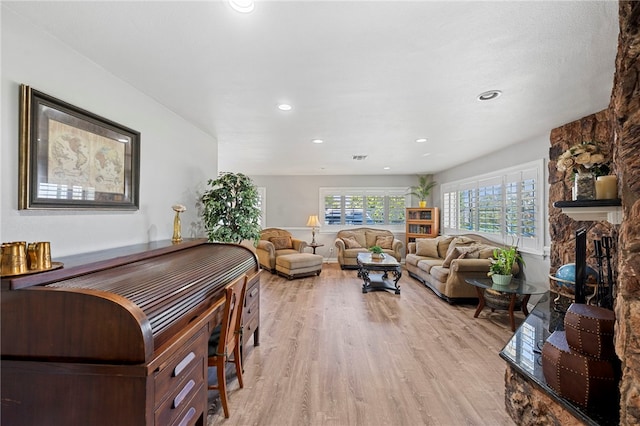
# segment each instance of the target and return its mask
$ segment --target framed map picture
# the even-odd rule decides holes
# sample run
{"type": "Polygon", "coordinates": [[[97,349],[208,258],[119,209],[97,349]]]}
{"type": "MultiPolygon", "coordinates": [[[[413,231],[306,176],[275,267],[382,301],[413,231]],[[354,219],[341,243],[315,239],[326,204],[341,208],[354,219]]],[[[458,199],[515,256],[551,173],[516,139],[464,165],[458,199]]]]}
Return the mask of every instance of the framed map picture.
{"type": "Polygon", "coordinates": [[[19,162],[20,172],[19,209],[102,209],[135,210],[139,209],[139,161],[140,133],[35,90],[25,85],[20,85],[20,155],[19,162]]]}

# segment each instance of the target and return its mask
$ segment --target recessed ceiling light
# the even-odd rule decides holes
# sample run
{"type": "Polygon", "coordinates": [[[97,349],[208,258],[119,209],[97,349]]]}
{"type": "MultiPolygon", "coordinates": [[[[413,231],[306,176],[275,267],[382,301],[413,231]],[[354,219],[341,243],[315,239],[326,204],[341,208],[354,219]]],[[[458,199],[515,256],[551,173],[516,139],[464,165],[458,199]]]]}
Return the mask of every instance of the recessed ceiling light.
{"type": "Polygon", "coordinates": [[[253,0],[229,0],[229,3],[232,8],[238,12],[243,13],[250,13],[254,10],[255,6],[255,4],[253,0]]]}
{"type": "Polygon", "coordinates": [[[421,156],[426,157],[430,155],[432,154],[430,153],[425,153],[421,156]]]}
{"type": "Polygon", "coordinates": [[[499,97],[502,93],[500,90],[492,90],[481,93],[477,98],[480,101],[486,101],[495,99],[499,97]]]}
{"type": "Polygon", "coordinates": [[[416,139],[415,142],[419,143],[423,143],[427,142],[427,139],[425,138],[418,138],[420,139],[416,139]]]}
{"type": "Polygon", "coordinates": [[[386,170],[388,170],[392,169],[388,166],[387,166],[382,169],[386,170]]]}
{"type": "Polygon", "coordinates": [[[280,110],[285,111],[290,111],[292,108],[292,106],[288,104],[279,104],[278,107],[280,110]]]}
{"type": "Polygon", "coordinates": [[[313,138],[312,143],[317,144],[322,144],[324,141],[321,139],[314,139],[313,138]]]}

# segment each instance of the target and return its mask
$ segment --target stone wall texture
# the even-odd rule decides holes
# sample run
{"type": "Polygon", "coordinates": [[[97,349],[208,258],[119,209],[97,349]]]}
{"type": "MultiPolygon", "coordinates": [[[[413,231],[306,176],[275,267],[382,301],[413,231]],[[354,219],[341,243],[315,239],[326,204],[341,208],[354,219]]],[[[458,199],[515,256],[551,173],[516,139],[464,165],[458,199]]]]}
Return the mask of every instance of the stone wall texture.
{"type": "Polygon", "coordinates": [[[640,64],[640,2],[630,1],[622,1],[619,5],[619,19],[620,31],[613,90],[610,106],[614,120],[614,158],[619,177],[619,184],[623,208],[623,222],[620,227],[618,244],[620,251],[618,267],[618,290],[615,305],[616,321],[616,332],[615,336],[616,352],[622,362],[620,425],[640,425],[640,230],[640,64]]]}
{"type": "MultiPolygon", "coordinates": [[[[549,219],[551,242],[551,274],[562,264],[574,262],[575,232],[579,227],[586,227],[588,240],[597,239],[604,235],[612,235],[616,243],[615,274],[617,278],[617,290],[614,309],[616,316],[615,338],[616,352],[622,363],[622,377],[620,383],[620,425],[640,425],[640,61],[640,1],[619,1],[619,22],[620,30],[613,88],[609,109],[605,110],[552,130],[550,137],[549,186],[549,219]],[[556,158],[571,145],[589,140],[600,141],[602,149],[608,149],[613,160],[612,173],[618,176],[619,195],[622,200],[623,220],[621,226],[600,222],[575,222],[552,206],[555,201],[571,199],[571,180],[569,176],[556,170],[556,158]]],[[[508,367],[505,379],[508,397],[506,402],[507,410],[519,424],[573,424],[576,420],[570,417],[542,392],[535,388],[508,367]]],[[[552,291],[558,290],[552,283],[552,291]]]]}
{"type": "MultiPolygon", "coordinates": [[[[559,156],[570,147],[584,142],[595,141],[606,158],[612,159],[614,141],[612,115],[608,109],[581,119],[552,130],[550,135],[549,170],[549,225],[551,241],[550,263],[552,275],[563,264],[575,262],[575,232],[581,228],[587,229],[587,241],[599,239],[603,236],[611,236],[617,241],[617,227],[606,222],[574,221],[552,205],[557,201],[571,200],[572,194],[571,188],[573,184],[572,171],[559,172],[556,168],[556,161],[559,156]]],[[[593,244],[588,244],[587,259],[593,255],[593,244]]],[[[556,292],[555,282],[551,281],[551,290],[556,292]]],[[[614,164],[611,173],[616,175],[616,168],[614,164]]]]}
{"type": "Polygon", "coordinates": [[[521,376],[517,371],[508,366],[505,373],[505,382],[510,394],[505,399],[506,409],[510,416],[517,421],[517,425],[540,426],[567,426],[582,425],[583,423],[558,404],[545,393],[535,386],[529,381],[521,376]]]}

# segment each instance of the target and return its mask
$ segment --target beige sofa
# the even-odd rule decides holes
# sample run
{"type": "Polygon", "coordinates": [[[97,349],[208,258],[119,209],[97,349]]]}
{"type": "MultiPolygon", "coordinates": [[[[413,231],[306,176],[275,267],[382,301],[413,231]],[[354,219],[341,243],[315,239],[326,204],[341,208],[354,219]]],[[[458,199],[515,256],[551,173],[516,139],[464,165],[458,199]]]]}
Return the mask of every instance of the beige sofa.
{"type": "Polygon", "coordinates": [[[391,231],[369,228],[357,228],[339,231],[336,238],[335,243],[337,250],[337,258],[340,265],[341,269],[357,269],[357,257],[358,253],[367,252],[370,247],[377,245],[383,247],[383,252],[394,257],[399,262],[401,261],[402,251],[404,244],[401,240],[395,238],[391,231]]]}
{"type": "MultiPolygon", "coordinates": [[[[477,299],[477,292],[475,287],[465,282],[466,278],[487,278],[493,250],[501,245],[474,234],[464,234],[455,236],[440,236],[436,238],[424,239],[418,239],[408,245],[408,250],[405,260],[405,266],[410,276],[420,281],[435,292],[439,296],[450,303],[457,302],[469,302],[477,299]]],[[[519,268],[514,267],[514,273],[519,272],[519,268]]]]}

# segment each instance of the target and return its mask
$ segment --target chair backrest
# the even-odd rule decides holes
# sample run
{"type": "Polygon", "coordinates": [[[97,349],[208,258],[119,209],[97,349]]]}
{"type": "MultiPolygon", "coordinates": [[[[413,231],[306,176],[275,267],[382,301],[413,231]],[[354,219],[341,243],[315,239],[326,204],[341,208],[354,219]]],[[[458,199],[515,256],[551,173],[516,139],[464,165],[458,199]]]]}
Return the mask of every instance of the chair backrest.
{"type": "Polygon", "coordinates": [[[225,287],[225,295],[226,299],[222,323],[220,338],[218,346],[218,354],[228,354],[232,352],[236,343],[240,338],[240,333],[242,321],[242,315],[244,304],[245,289],[247,280],[247,276],[240,277],[230,284],[225,287]]]}
{"type": "Polygon", "coordinates": [[[290,232],[282,229],[276,228],[266,228],[262,230],[261,231],[260,239],[269,241],[268,240],[273,237],[284,237],[288,236],[290,237],[292,236],[290,232]]]}

